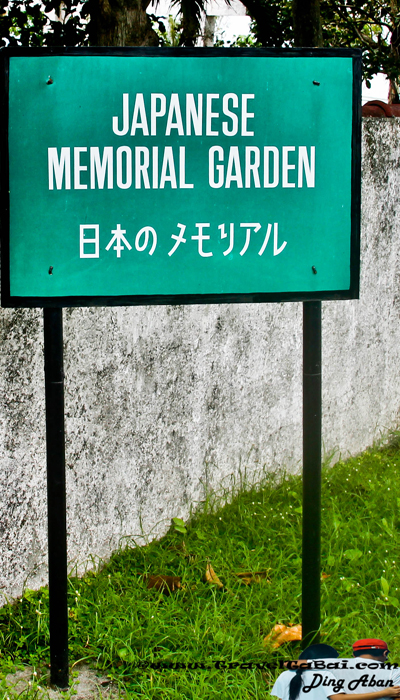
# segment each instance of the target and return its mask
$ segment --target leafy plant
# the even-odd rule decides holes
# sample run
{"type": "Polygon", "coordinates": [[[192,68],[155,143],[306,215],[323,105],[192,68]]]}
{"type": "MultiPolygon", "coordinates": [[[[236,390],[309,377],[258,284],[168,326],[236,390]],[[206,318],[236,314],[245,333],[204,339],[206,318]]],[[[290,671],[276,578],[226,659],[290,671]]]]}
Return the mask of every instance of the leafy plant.
{"type": "Polygon", "coordinates": [[[179,518],[175,517],[176,518],[172,518],[172,524],[175,531],[183,534],[187,534],[187,530],[184,521],[179,518]]]}

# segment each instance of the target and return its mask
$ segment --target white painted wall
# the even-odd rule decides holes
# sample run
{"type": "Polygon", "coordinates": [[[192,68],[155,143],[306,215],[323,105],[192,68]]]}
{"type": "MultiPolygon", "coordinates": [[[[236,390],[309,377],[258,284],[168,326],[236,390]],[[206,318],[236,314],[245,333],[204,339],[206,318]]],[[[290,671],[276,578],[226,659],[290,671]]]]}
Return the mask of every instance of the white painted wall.
{"type": "MultiPolygon", "coordinates": [[[[79,564],[81,569],[89,557],[107,557],[124,536],[163,533],[173,516],[187,518],[191,506],[203,498],[206,489],[228,483],[246,470],[249,480],[257,480],[262,469],[301,469],[301,338],[302,306],[297,303],[279,304],[83,309],[64,310],[69,554],[71,565],[79,564]]],[[[400,391],[399,373],[400,259],[399,193],[400,189],[400,121],[395,119],[365,119],[363,139],[362,246],[361,300],[323,303],[323,439],[326,453],[356,454],[399,423],[400,391]]],[[[19,595],[24,585],[35,587],[46,582],[46,490],[42,312],[35,310],[0,310],[0,590],[6,595],[19,595]]]]}

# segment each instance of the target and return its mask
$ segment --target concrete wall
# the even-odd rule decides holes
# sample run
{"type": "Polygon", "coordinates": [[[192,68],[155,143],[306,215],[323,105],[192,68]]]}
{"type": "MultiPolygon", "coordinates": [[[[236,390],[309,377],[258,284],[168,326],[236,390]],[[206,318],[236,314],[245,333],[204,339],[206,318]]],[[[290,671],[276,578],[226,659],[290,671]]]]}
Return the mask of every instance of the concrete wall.
{"type": "MultiPolygon", "coordinates": [[[[191,504],[203,499],[205,491],[246,470],[249,479],[256,481],[262,467],[301,469],[301,404],[302,308],[297,302],[284,304],[90,309],[64,310],[66,393],[68,541],[70,562],[82,566],[89,556],[106,557],[123,536],[164,532],[173,516],[187,517],[191,504]]],[[[400,366],[399,318],[400,310],[399,204],[400,180],[400,121],[395,119],[365,119],[363,138],[362,252],[361,300],[323,303],[323,436],[325,453],[354,454],[371,444],[376,437],[399,424],[400,390],[397,371],[400,366]]],[[[43,351],[41,310],[0,310],[0,590],[7,595],[19,595],[23,586],[34,587],[46,582],[46,500],[43,351]]]]}

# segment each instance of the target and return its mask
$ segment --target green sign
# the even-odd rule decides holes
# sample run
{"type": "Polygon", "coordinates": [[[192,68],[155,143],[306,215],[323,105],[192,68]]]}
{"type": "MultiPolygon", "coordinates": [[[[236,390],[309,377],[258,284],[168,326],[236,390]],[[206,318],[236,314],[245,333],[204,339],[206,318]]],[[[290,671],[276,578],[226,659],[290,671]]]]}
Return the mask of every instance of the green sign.
{"type": "Polygon", "coordinates": [[[360,152],[360,60],[359,51],[307,50],[132,50],[9,50],[3,52],[8,123],[8,182],[3,181],[3,199],[9,212],[9,236],[4,244],[2,303],[9,306],[81,305],[219,301],[269,301],[291,299],[353,298],[358,295],[360,152]]]}

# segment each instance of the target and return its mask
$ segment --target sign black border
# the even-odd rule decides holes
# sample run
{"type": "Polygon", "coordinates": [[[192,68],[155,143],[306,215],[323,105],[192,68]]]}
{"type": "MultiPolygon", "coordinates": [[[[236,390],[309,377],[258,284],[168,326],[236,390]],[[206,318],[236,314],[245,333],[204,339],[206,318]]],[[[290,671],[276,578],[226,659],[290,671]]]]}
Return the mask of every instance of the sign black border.
{"type": "Polygon", "coordinates": [[[183,304],[238,303],[251,303],[320,300],[343,300],[359,298],[360,249],[361,179],[361,96],[362,62],[360,49],[301,48],[279,49],[249,48],[207,48],[95,47],[79,48],[75,47],[47,48],[7,47],[0,50],[1,76],[0,108],[1,114],[0,160],[1,282],[1,306],[7,308],[70,307],[183,304]],[[9,235],[10,231],[9,208],[8,106],[9,88],[9,58],[19,56],[47,56],[109,55],[124,57],[132,56],[167,57],[185,57],[200,56],[204,58],[219,56],[228,56],[233,59],[250,56],[265,57],[352,57],[353,67],[352,143],[351,206],[350,285],[346,290],[308,292],[196,294],[163,295],[77,296],[53,297],[28,297],[10,296],[10,282],[9,235]]]}

